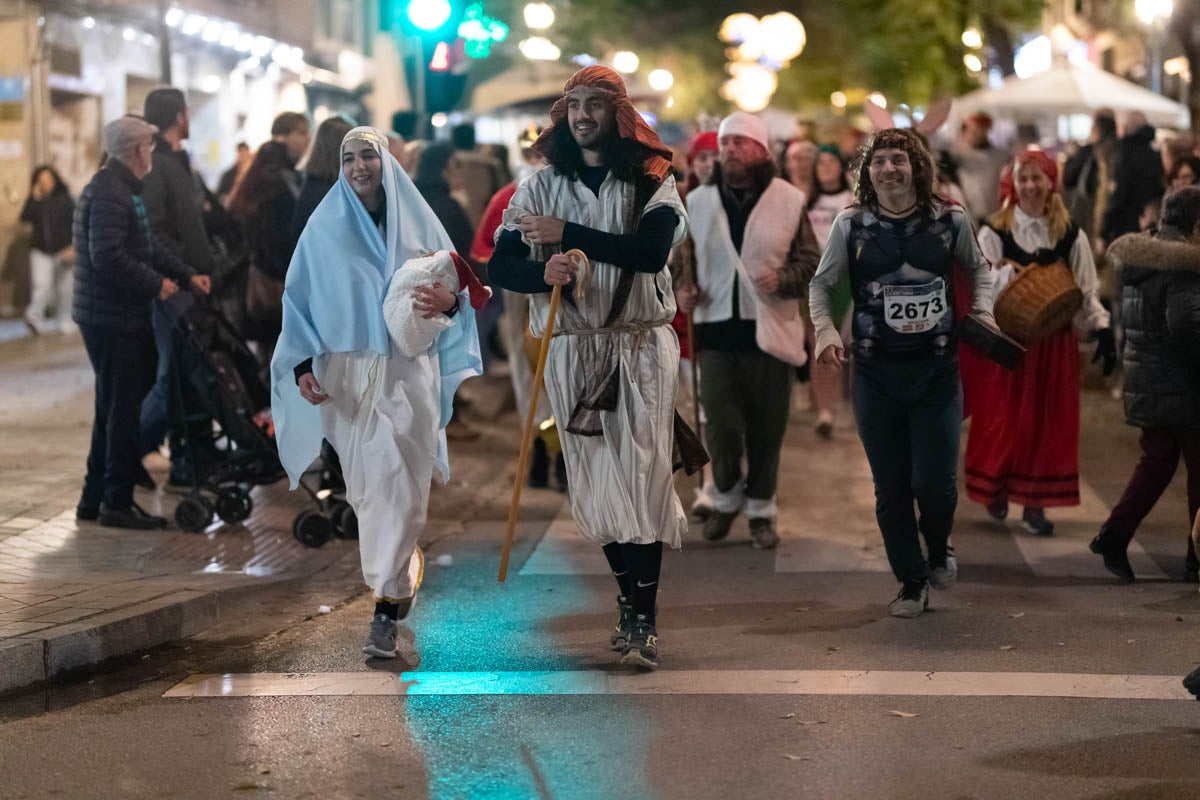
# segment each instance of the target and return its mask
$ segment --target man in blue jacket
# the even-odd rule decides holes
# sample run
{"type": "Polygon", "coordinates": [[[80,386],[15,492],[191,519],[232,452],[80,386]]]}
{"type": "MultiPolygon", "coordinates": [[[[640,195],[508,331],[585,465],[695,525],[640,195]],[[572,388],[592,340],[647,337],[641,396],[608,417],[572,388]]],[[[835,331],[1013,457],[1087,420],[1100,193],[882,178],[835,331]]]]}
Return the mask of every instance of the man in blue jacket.
{"type": "Polygon", "coordinates": [[[108,124],[103,131],[108,160],[83,191],[73,223],[77,252],[73,318],[80,328],[96,377],[94,422],[83,493],[75,515],[82,521],[96,520],[108,527],[147,529],[166,527],[166,519],[145,513],[133,500],[134,473],[139,461],[139,416],[156,352],[150,321],[151,300],[171,297],[182,285],[207,294],[210,280],[198,274],[154,238],[142,200],[142,180],[151,170],[156,127],[137,117],[125,116],[108,124]]]}

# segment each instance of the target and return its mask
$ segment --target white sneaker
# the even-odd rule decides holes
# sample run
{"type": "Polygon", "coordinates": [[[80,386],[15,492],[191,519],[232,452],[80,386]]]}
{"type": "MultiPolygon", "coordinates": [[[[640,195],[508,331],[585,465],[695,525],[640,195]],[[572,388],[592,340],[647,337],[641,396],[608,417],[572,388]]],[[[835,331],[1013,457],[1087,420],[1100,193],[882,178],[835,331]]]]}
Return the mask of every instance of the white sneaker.
{"type": "Polygon", "coordinates": [[[889,605],[889,612],[892,617],[911,619],[919,616],[929,607],[928,594],[928,583],[905,583],[896,597],[889,605]]]}
{"type": "Polygon", "coordinates": [[[930,570],[929,583],[934,589],[945,590],[952,588],[956,584],[958,573],[957,559],[952,555],[948,555],[944,566],[934,566],[931,564],[930,570]]]}

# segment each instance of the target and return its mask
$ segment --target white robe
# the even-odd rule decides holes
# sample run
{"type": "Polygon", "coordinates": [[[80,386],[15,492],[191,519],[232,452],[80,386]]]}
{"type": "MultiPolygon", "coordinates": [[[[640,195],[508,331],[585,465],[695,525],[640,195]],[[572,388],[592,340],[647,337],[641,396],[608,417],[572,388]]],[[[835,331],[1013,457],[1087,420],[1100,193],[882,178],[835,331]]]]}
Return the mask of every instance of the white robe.
{"type": "Polygon", "coordinates": [[[360,532],[359,547],[363,576],[377,599],[401,600],[414,595],[420,576],[421,561],[415,550],[426,521],[431,482],[436,462],[444,463],[445,435],[440,429],[439,382],[435,350],[412,359],[395,352],[389,358],[372,353],[334,353],[316,359],[314,375],[329,397],[320,407],[323,433],[338,453],[347,490],[347,499],[357,515],[360,532]]]}
{"type": "MultiPolygon", "coordinates": [[[[623,270],[603,262],[593,262],[591,286],[575,308],[563,296],[546,367],[546,390],[559,430],[567,467],[573,517],[583,536],[603,546],[612,542],[650,544],[659,541],[677,549],[688,524],[673,484],[674,413],[679,356],[678,338],[670,325],[676,309],[669,270],[636,274],[627,304],[611,330],[590,334],[604,325],[623,270]],[[611,355],[620,366],[620,384],[616,410],[601,412],[602,436],[585,436],[566,432],[567,422],[586,388],[585,364],[597,364],[611,355]]],[[[568,181],[548,166],[521,183],[510,203],[501,229],[516,229],[516,220],[524,213],[554,217],[605,232],[621,234],[634,232],[623,218],[634,188],[608,174],[597,197],[580,181],[568,181]]],[[[670,176],[650,199],[642,213],[666,206],[679,215],[673,243],[683,240],[687,217],[670,176]]],[[[549,310],[549,294],[531,296],[530,328],[540,338],[549,310]]],[[[531,258],[544,262],[552,253],[534,245],[531,258]]]]}

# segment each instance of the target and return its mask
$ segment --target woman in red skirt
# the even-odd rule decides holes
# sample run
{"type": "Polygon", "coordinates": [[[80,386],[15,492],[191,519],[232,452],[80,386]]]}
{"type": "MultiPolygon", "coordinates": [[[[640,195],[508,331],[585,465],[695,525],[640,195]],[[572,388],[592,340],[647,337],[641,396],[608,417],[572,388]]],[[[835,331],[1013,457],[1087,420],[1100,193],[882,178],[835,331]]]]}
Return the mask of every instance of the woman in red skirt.
{"type": "Polygon", "coordinates": [[[1006,519],[1010,500],[1024,507],[1022,526],[1029,534],[1050,536],[1054,526],[1045,516],[1046,507],[1079,506],[1078,450],[1079,434],[1079,346],[1076,331],[1097,338],[1096,359],[1103,359],[1106,376],[1115,365],[1115,348],[1109,316],[1097,297],[1098,283],[1091,247],[1084,232],[1072,223],[1058,188],[1057,164],[1042,151],[1028,151],[1018,155],[1001,180],[1001,208],[981,230],[978,238],[982,252],[993,264],[997,296],[1013,276],[1014,265],[1065,263],[1085,299],[1073,322],[1047,338],[1028,346],[1022,365],[1010,372],[988,362],[972,375],[972,418],[966,456],[966,485],[969,498],[986,505],[991,517],[1006,519]]]}

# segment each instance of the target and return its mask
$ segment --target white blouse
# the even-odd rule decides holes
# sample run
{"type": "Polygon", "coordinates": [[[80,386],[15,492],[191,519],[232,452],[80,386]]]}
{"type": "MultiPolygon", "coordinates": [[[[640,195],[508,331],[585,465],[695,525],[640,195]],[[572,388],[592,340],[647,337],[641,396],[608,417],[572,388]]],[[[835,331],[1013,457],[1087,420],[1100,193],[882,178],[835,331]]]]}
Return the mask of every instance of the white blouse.
{"type": "MultiPolygon", "coordinates": [[[[1099,282],[1090,244],[1084,231],[1080,229],[1070,251],[1068,266],[1072,271],[1074,279],[1084,296],[1083,304],[1074,321],[1076,329],[1086,333],[1110,327],[1110,315],[1100,302],[1098,295],[1099,282]]],[[[1030,216],[1017,207],[1014,214],[1012,233],[1016,244],[1024,250],[1031,253],[1042,248],[1051,248],[1057,243],[1051,242],[1046,218],[1030,216]]],[[[1013,276],[1013,266],[1004,261],[1001,236],[988,226],[979,230],[978,241],[983,254],[993,265],[993,282],[996,297],[1013,276]]]]}

